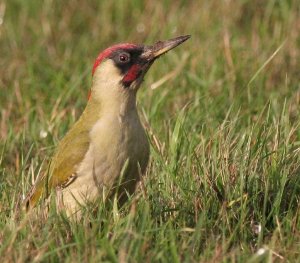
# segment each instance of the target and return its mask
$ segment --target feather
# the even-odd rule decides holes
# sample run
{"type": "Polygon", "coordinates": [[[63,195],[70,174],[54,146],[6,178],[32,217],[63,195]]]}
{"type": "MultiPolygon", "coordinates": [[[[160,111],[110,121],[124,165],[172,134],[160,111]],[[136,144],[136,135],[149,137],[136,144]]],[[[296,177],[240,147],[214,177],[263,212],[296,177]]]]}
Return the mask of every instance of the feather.
{"type": "Polygon", "coordinates": [[[32,207],[34,207],[41,198],[46,198],[53,188],[67,186],[71,184],[76,178],[71,179],[76,175],[76,170],[79,165],[80,164],[89,148],[90,140],[89,132],[95,123],[99,118],[100,107],[100,103],[94,99],[90,99],[83,113],[79,119],[60,142],[51,161],[49,172],[44,173],[37,181],[31,189],[24,202],[27,210],[32,207]]]}

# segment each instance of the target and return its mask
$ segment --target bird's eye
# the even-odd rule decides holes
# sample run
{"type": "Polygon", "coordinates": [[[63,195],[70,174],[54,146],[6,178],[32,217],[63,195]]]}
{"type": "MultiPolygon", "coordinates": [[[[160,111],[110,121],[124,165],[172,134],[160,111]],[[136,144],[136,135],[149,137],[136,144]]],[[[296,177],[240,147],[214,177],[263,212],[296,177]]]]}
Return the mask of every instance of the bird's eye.
{"type": "Polygon", "coordinates": [[[129,54],[125,53],[123,53],[119,55],[119,61],[123,63],[128,62],[130,58],[129,59],[129,54]]]}

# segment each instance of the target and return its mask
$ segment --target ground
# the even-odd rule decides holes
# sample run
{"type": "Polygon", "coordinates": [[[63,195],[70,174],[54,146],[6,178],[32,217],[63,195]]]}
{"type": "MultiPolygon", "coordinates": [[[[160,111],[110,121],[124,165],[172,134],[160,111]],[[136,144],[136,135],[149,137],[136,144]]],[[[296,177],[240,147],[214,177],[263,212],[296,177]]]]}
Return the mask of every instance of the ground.
{"type": "Polygon", "coordinates": [[[0,179],[0,257],[3,262],[300,262],[300,86],[299,82],[300,54],[300,5],[298,0],[188,1],[128,1],[109,1],[49,0],[39,1],[5,0],[0,3],[0,179]],[[151,143],[151,160],[141,186],[133,197],[120,209],[113,200],[106,204],[99,203],[97,214],[87,209],[83,221],[78,223],[69,221],[64,214],[58,214],[52,204],[47,218],[39,207],[34,217],[17,214],[18,201],[28,190],[37,176],[45,169],[58,142],[80,115],[85,105],[91,81],[92,65],[99,52],[110,45],[121,42],[149,43],[191,33],[191,39],[156,62],[146,76],[138,98],[139,110],[151,143]]]}

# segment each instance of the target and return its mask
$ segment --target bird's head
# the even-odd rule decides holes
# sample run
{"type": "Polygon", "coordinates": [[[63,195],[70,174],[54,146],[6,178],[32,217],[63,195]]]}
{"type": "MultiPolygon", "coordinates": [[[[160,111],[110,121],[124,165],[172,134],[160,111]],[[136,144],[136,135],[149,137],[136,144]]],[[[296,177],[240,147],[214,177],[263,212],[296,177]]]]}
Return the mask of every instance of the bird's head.
{"type": "Polygon", "coordinates": [[[160,41],[151,46],[131,44],[127,43],[115,45],[106,49],[100,53],[95,62],[92,71],[93,77],[93,81],[91,93],[91,96],[102,100],[111,100],[112,97],[119,97],[117,98],[127,97],[131,94],[135,95],[146,73],[155,60],[159,57],[187,40],[191,36],[187,35],[188,36],[182,36],[166,41],[160,41]]]}

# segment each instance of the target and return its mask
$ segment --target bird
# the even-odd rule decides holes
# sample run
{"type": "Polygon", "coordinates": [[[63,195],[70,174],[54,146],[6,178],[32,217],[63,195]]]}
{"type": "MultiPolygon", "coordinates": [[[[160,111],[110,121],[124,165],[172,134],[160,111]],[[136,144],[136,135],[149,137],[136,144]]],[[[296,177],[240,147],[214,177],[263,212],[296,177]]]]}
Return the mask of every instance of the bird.
{"type": "Polygon", "coordinates": [[[126,200],[128,196],[133,194],[141,176],[145,173],[149,158],[149,144],[147,136],[139,117],[136,100],[136,95],[147,72],[157,58],[189,39],[191,35],[185,35],[164,41],[159,41],[152,45],[124,43],[111,46],[100,53],[96,59],[92,69],[92,83],[86,106],[82,114],[79,118],[58,144],[47,171],[37,179],[25,198],[23,203],[26,211],[36,207],[40,200],[47,198],[51,195],[52,191],[56,191],[56,203],[59,209],[65,210],[68,216],[79,213],[86,204],[104,196],[109,197],[117,194],[119,200],[126,200]]]}

